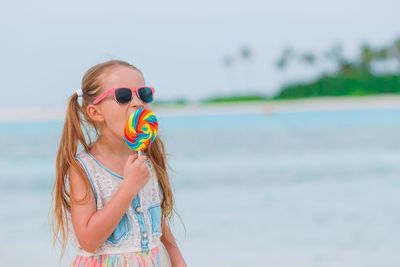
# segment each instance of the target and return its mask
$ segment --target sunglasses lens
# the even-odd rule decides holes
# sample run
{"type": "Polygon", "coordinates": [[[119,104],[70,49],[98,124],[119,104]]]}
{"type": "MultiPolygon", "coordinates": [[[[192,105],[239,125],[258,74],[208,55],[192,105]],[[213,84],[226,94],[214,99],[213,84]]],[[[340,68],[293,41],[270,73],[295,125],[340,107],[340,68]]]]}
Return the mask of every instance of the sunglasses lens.
{"type": "Polygon", "coordinates": [[[128,88],[120,88],[116,90],[115,91],[115,97],[118,102],[122,104],[125,104],[130,102],[132,98],[132,91],[128,88]]]}
{"type": "Polygon", "coordinates": [[[148,103],[152,101],[153,99],[153,94],[151,88],[147,87],[143,87],[138,89],[138,93],[140,98],[143,102],[148,103]]]}

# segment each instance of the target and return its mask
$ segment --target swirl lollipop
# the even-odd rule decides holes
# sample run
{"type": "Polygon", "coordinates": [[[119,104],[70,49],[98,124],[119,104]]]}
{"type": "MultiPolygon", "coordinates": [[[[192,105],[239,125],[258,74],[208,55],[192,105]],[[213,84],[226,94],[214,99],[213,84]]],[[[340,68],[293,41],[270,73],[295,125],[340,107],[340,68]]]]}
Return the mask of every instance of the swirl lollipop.
{"type": "Polygon", "coordinates": [[[142,151],[151,145],[156,137],[158,129],[158,122],[156,117],[153,112],[147,109],[139,109],[132,113],[129,117],[126,123],[124,130],[124,138],[128,146],[132,149],[138,152],[139,156],[142,155],[142,151]]]}

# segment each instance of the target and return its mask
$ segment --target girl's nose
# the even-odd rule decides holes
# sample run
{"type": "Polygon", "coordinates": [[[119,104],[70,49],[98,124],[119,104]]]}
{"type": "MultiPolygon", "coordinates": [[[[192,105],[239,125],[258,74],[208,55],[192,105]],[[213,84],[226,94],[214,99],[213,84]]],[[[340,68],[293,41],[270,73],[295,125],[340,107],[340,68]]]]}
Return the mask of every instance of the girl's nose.
{"type": "Polygon", "coordinates": [[[130,105],[130,106],[138,109],[143,108],[144,108],[143,102],[140,100],[136,94],[134,94],[132,95],[132,99],[130,105]]]}

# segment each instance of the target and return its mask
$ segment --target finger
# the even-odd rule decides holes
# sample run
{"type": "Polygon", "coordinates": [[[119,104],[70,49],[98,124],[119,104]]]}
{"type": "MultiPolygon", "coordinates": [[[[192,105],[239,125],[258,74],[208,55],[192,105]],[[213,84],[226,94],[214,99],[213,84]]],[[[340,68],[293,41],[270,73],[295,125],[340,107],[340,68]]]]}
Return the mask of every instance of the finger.
{"type": "Polygon", "coordinates": [[[127,164],[131,164],[136,161],[136,160],[138,157],[138,156],[135,152],[135,154],[130,155],[127,160],[127,164]]]}
{"type": "Polygon", "coordinates": [[[147,157],[144,155],[143,156],[139,156],[137,160],[140,162],[145,162],[145,161],[147,157]]]}

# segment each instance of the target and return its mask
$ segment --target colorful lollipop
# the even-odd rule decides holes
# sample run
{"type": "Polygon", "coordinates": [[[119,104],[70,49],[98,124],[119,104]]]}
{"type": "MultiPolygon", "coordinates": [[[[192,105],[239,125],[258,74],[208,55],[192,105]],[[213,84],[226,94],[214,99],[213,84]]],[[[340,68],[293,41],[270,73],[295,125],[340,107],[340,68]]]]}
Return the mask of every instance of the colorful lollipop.
{"type": "Polygon", "coordinates": [[[147,109],[139,109],[132,113],[129,117],[126,123],[124,131],[124,138],[128,146],[132,149],[138,151],[139,157],[142,153],[140,152],[145,149],[151,145],[156,137],[158,129],[158,122],[156,117],[153,112],[147,109]]]}

